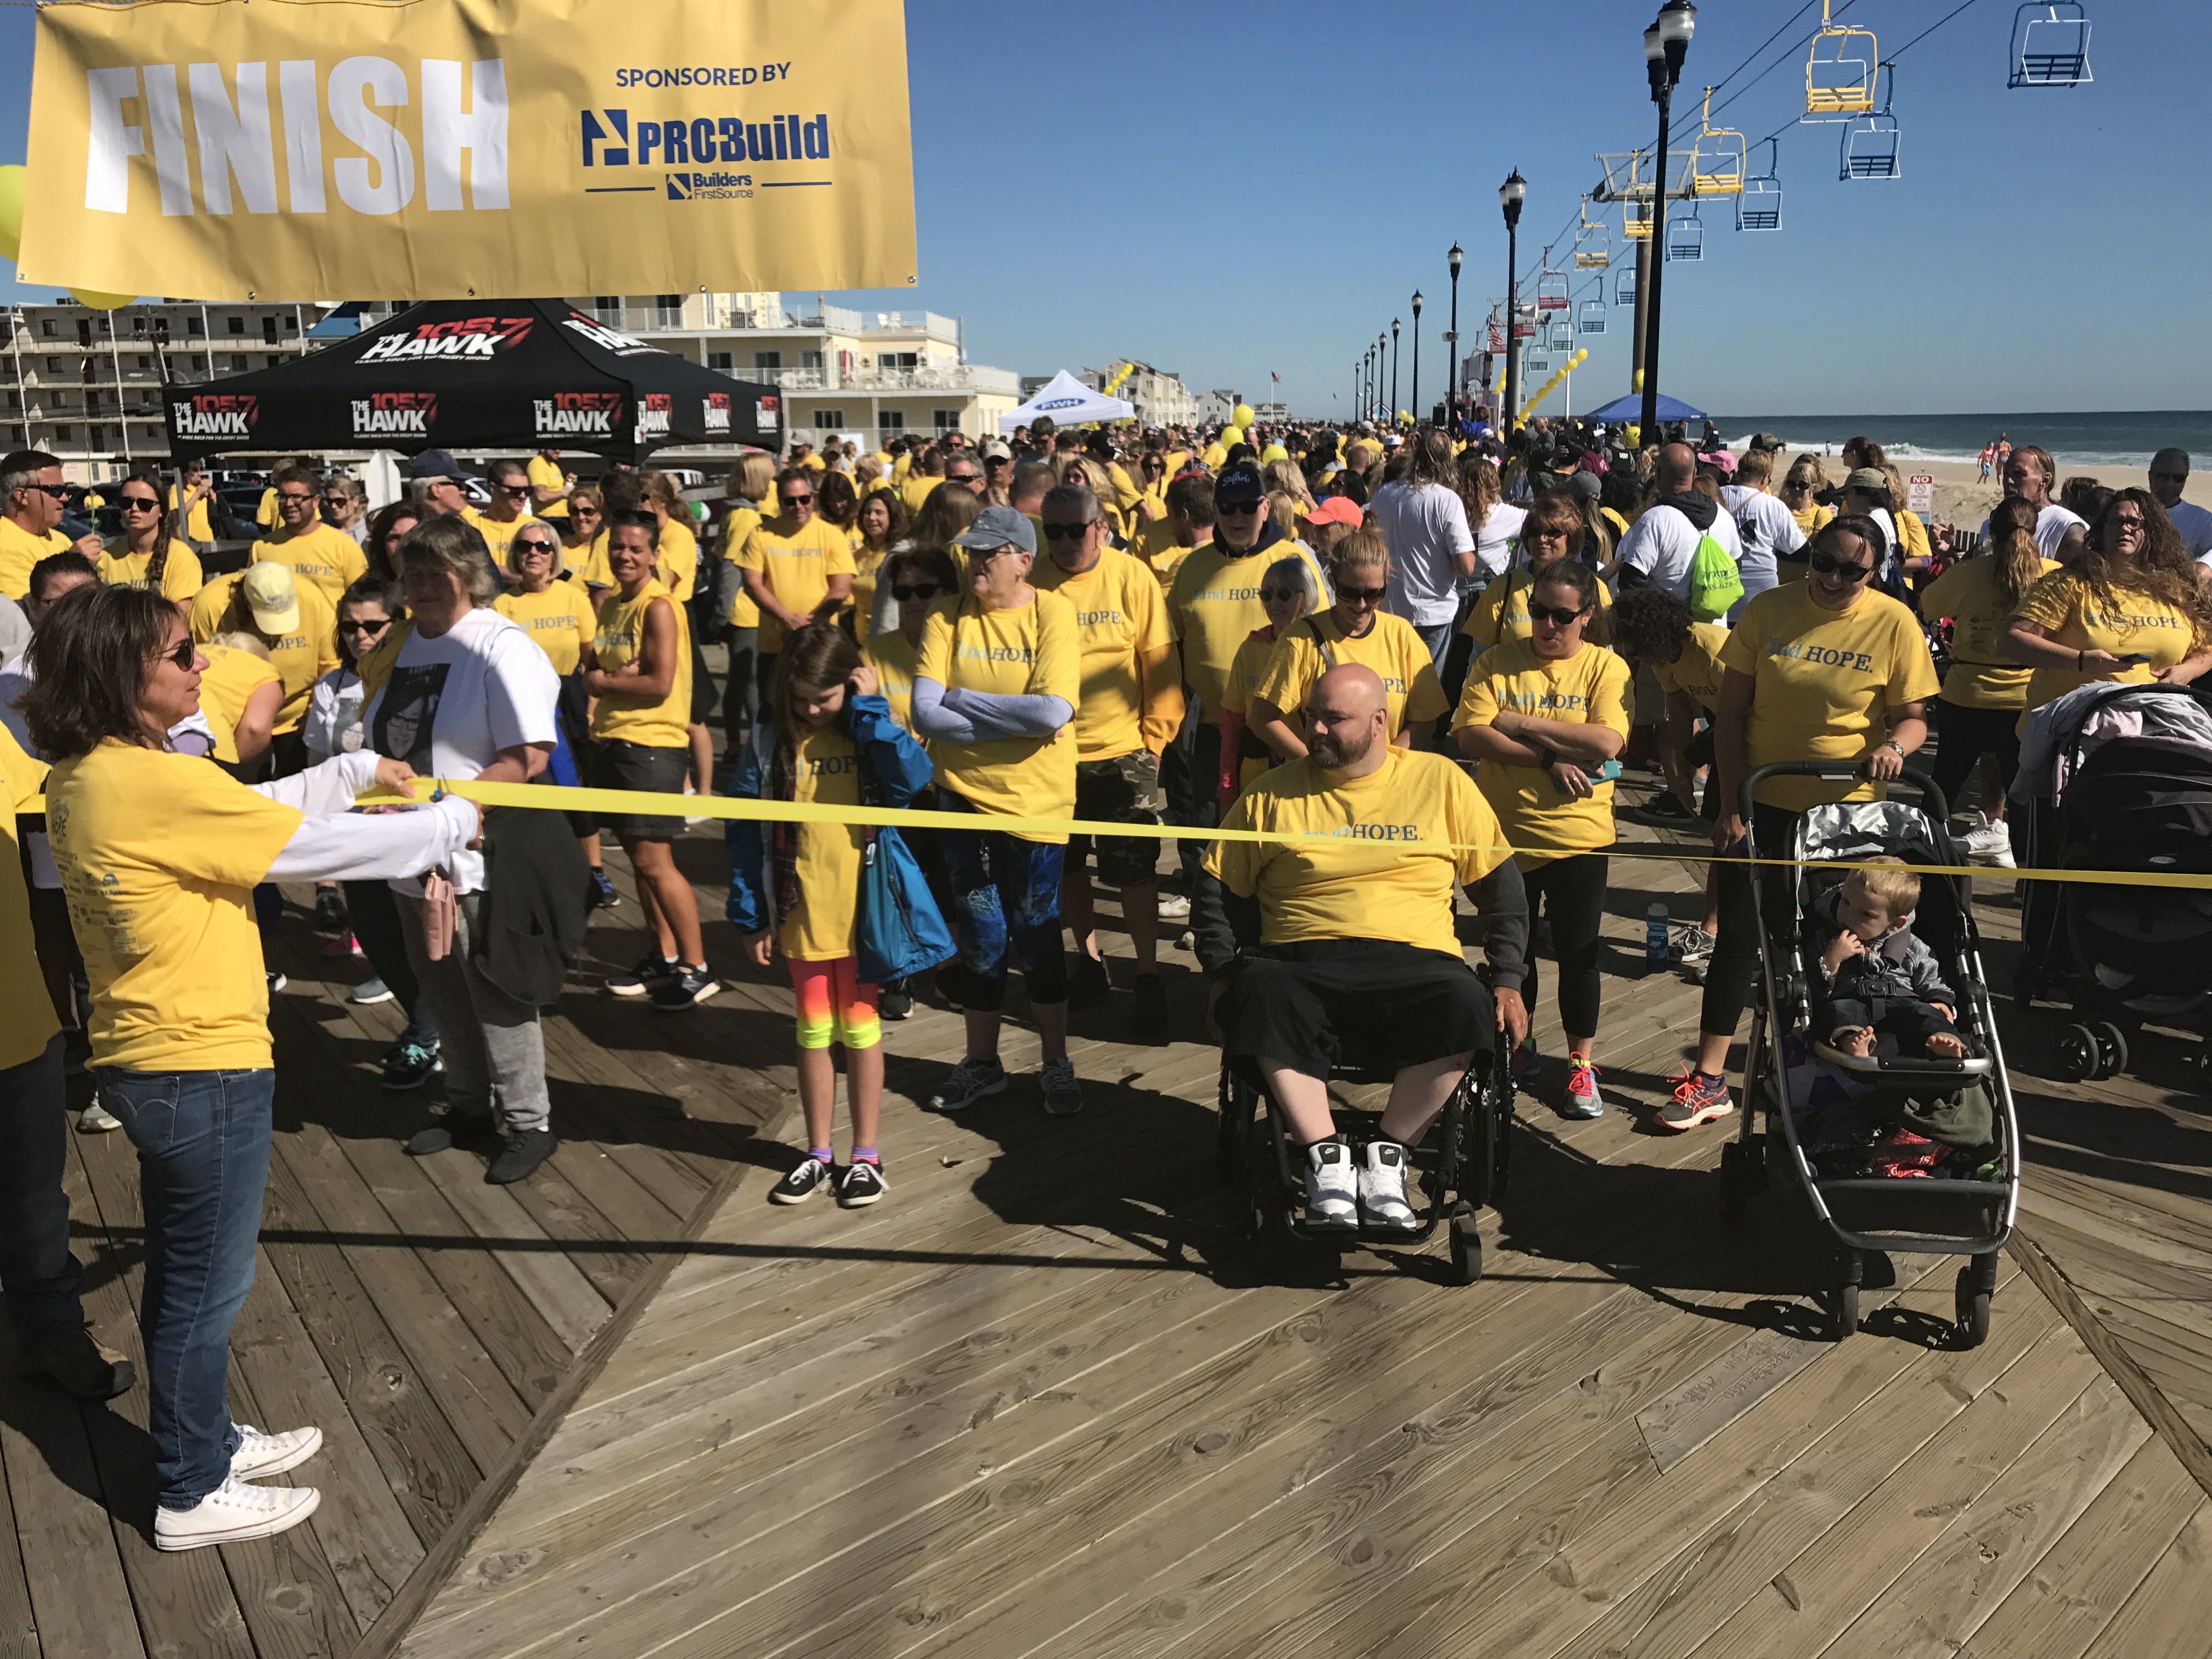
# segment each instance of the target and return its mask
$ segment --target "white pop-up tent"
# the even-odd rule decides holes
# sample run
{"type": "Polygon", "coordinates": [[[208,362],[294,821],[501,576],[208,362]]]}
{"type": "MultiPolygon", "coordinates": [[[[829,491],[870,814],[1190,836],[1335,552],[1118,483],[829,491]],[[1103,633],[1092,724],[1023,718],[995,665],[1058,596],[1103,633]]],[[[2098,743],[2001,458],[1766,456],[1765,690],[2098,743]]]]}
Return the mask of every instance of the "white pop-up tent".
{"type": "Polygon", "coordinates": [[[1136,413],[1131,403],[1098,392],[1063,369],[1030,401],[999,417],[1002,433],[1024,426],[1040,416],[1048,416],[1058,426],[1129,419],[1136,413]]]}

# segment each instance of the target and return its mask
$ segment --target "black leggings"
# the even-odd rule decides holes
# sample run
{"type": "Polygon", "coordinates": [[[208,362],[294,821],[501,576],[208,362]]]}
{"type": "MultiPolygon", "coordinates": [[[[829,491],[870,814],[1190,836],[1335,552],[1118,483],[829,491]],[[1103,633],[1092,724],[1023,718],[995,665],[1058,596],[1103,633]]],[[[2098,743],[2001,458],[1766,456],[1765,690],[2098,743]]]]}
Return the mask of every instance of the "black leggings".
{"type": "MultiPolygon", "coordinates": [[[[1752,887],[1754,866],[1734,863],[1717,865],[1719,926],[1704,987],[1699,1029],[1705,1034],[1734,1033],[1748,999],[1758,958],[1758,927],[1752,887]]],[[[1751,830],[1761,857],[1789,857],[1802,813],[1762,803],[1756,805],[1751,830]]],[[[1785,865],[1755,866],[1758,878],[1767,884],[1764,895],[1771,910],[1789,919],[1784,932],[1794,939],[1796,928],[1791,867],[1785,865]]],[[[1740,842],[1730,852],[1740,856],[1746,850],[1740,842]]]]}
{"type": "MultiPolygon", "coordinates": [[[[1540,906],[1550,919],[1553,952],[1559,968],[1558,1009],[1565,1033],[1595,1037],[1599,1029],[1601,978],[1598,965],[1600,937],[1607,881],[1607,857],[1601,853],[1555,859],[1522,874],[1532,929],[1540,906]]],[[[1538,995],[1538,965],[1534,951],[1530,951],[1522,995],[1533,1012],[1538,995]]]]}
{"type": "MultiPolygon", "coordinates": [[[[2017,708],[1982,708],[1962,706],[1938,697],[1930,706],[1936,717],[1938,748],[1931,775],[1953,812],[1960,811],[1960,794],[1983,753],[1996,754],[2002,789],[2008,792],[2018,770],[2020,753],[2019,726],[2022,711],[2017,708]]],[[[1983,802],[1985,813],[1992,803],[1983,802]]]]}

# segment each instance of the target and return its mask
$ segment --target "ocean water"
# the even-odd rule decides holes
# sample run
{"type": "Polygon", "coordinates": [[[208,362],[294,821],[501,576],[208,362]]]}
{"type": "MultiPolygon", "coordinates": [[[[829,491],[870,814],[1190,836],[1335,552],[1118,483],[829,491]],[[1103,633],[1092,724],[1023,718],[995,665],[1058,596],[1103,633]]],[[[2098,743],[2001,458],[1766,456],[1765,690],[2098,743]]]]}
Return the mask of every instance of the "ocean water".
{"type": "Polygon", "coordinates": [[[1755,432],[1766,431],[1782,438],[1794,449],[1826,447],[1833,453],[1851,435],[1867,435],[1900,464],[1908,458],[1974,463],[1982,447],[2005,433],[2014,444],[2040,444],[2063,465],[2145,466],[2155,451],[2172,445],[2191,452],[2198,467],[2212,465],[2212,410],[2066,413],[1715,416],[1716,424],[1731,447],[1738,448],[1755,432]]]}

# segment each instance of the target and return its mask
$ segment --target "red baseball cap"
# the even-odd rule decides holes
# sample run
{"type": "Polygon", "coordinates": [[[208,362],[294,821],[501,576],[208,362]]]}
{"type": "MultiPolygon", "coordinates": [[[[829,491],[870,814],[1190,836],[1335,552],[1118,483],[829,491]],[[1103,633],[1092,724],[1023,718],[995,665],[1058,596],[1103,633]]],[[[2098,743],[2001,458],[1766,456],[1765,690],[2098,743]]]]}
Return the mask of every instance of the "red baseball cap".
{"type": "Polygon", "coordinates": [[[1310,524],[1338,524],[1357,528],[1364,524],[1364,510],[1347,496],[1332,495],[1320,501],[1307,517],[1310,524]]]}

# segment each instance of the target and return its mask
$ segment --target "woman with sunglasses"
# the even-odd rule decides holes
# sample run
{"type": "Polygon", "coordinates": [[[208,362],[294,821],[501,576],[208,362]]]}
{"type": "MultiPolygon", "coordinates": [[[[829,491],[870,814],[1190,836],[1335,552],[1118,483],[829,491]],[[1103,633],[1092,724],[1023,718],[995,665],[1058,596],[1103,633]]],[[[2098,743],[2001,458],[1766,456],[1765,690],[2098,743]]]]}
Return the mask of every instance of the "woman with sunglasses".
{"type": "Polygon", "coordinates": [[[200,561],[186,544],[173,536],[156,475],[143,469],[132,471],[121,483],[118,497],[122,533],[106,542],[98,564],[100,581],[112,585],[152,588],[173,601],[189,601],[204,582],[200,561]]]}
{"type": "MultiPolygon", "coordinates": [[[[1511,640],[1528,638],[1533,631],[1528,611],[1534,569],[1559,559],[1580,561],[1587,539],[1587,525],[1578,505],[1566,491],[1550,491],[1537,498],[1522,514],[1505,571],[1491,580],[1474,602],[1460,632],[1473,641],[1475,655],[1511,640]]],[[[1601,610],[1610,607],[1613,599],[1601,580],[1596,589],[1601,610]]]]}
{"type": "Polygon", "coordinates": [[[604,526],[602,498],[596,488],[583,485],[570,493],[568,514],[562,540],[564,563],[580,573],[604,526]]]}
{"type": "MultiPolygon", "coordinates": [[[[1233,658],[1222,702],[1217,792],[1220,810],[1226,813],[1246,786],[1289,755],[1279,755],[1251,726],[1253,699],[1268,669],[1277,645],[1299,621],[1312,615],[1320,605],[1320,588],[1305,558],[1292,556],[1277,560],[1260,579],[1259,599],[1268,622],[1251,633],[1233,658]]],[[[1300,726],[1298,751],[1304,750],[1300,726]]]]}
{"type": "Polygon", "coordinates": [[[147,1292],[141,1310],[156,1502],[152,1530],[156,1547],[175,1551],[271,1535],[306,1520],[319,1502],[313,1487],[252,1485],[307,1462],[322,1442],[312,1426],[270,1435],[233,1421],[225,1399],[230,1329],[252,1287],[270,1148],[274,1076],[266,976],[250,894],[262,882],[410,877],[459,856],[481,829],[477,809],[455,796],[405,811],[365,817],[349,809],[373,784],[405,790],[413,771],[364,750],[257,790],[172,747],[167,733],[198,710],[202,659],[176,606],[153,592],[91,584],[55,605],[34,638],[35,682],[22,706],[34,742],[55,763],[47,781],[52,850],[77,926],[93,999],[91,1065],[102,1103],[120,1119],[139,1153],[147,1292]]]}
{"type": "MultiPolygon", "coordinates": [[[[1889,555],[1882,527],[1869,517],[1845,513],[1820,530],[1808,547],[1807,580],[1761,592],[1744,606],[1721,653],[1724,674],[1715,717],[1714,787],[1723,793],[1711,844],[1723,857],[1788,855],[1802,812],[1814,805],[1877,799],[1926,740],[1925,702],[1940,689],[1924,635],[1911,609],[1870,586],[1889,555]],[[1761,785],[1748,827],[1742,814],[1741,786],[1752,772],[1769,763],[1805,761],[1853,763],[1864,781],[1841,784],[1806,777],[1775,778],[1761,785]]],[[[1719,927],[1705,984],[1698,1055],[1657,1118],[1664,1128],[1686,1130],[1735,1110],[1724,1077],[1728,1052],[1749,993],[1759,951],[1750,866],[1723,862],[1719,867],[1719,927]]],[[[1772,884],[1770,902],[1793,914],[1789,876],[1760,875],[1772,884]]]]}
{"type": "Polygon", "coordinates": [[[765,706],[783,638],[821,617],[835,615],[849,599],[855,568],[851,544],[843,529],[816,516],[816,474],[803,467],[786,467],[774,481],[777,515],[758,521],[736,556],[747,593],[758,609],[756,708],[765,706]]]}
{"type": "MultiPolygon", "coordinates": [[[[1602,587],[1594,572],[1572,557],[1540,562],[1530,574],[1529,634],[1486,650],[1471,666],[1452,724],[1462,753],[1480,762],[1477,783],[1504,830],[1528,895],[1530,917],[1547,914],[1559,975],[1558,1003],[1569,1068],[1557,1109],[1565,1117],[1593,1120],[1604,1113],[1594,1056],[1601,998],[1598,952],[1607,884],[1607,848],[1615,839],[1612,783],[1607,771],[1626,742],[1630,726],[1631,672],[1626,661],[1606,647],[1607,623],[1598,602],[1602,587]]],[[[1534,1032],[1523,1038],[1512,1061],[1515,1081],[1529,1087],[1540,1062],[1534,1032]]],[[[1537,1006],[1537,965],[1532,952],[1521,992],[1532,1016],[1537,1006]]]]}
{"type": "Polygon", "coordinates": [[[1362,529],[1337,541],[1329,556],[1334,604],[1291,626],[1276,642],[1259,683],[1249,696],[1249,718],[1252,730],[1283,760],[1299,758],[1306,753],[1301,714],[1312,684],[1330,668],[1357,661],[1373,669],[1382,681],[1387,696],[1389,742],[1395,747],[1411,747],[1414,730],[1432,722],[1449,708],[1423,639],[1404,618],[1380,610],[1389,583],[1393,559],[1381,534],[1362,529]]]}

